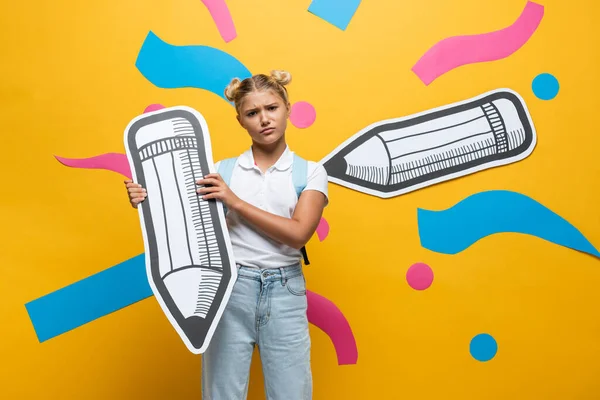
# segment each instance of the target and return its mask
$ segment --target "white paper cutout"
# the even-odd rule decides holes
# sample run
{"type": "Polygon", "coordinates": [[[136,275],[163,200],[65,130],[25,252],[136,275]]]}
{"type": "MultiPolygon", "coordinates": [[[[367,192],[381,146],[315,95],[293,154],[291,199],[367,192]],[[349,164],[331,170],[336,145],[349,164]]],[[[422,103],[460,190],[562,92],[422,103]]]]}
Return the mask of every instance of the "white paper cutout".
{"type": "Polygon", "coordinates": [[[438,183],[487,169],[520,161],[530,155],[536,144],[536,132],[529,113],[523,100],[519,94],[509,89],[497,89],[467,100],[447,105],[405,117],[377,122],[365,128],[344,142],[321,161],[328,173],[329,181],[365,193],[384,198],[390,198],[438,183]]]}
{"type": "Polygon", "coordinates": [[[211,200],[205,201],[196,191],[199,187],[195,182],[208,173],[215,172],[208,128],[203,116],[192,108],[180,106],[163,109],[138,116],[129,123],[124,136],[126,152],[130,164],[133,181],[146,188],[148,196],[138,207],[144,240],[147,273],[150,285],[164,312],[190,351],[196,354],[202,354],[207,348],[229,298],[237,276],[237,272],[221,201],[211,200]]]}

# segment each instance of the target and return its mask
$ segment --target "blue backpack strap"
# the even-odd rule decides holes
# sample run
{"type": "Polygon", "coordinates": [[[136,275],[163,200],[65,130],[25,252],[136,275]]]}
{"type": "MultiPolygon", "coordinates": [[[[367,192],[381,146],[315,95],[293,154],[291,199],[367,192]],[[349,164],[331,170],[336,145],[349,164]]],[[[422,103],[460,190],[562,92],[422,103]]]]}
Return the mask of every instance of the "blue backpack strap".
{"type": "MultiPolygon", "coordinates": [[[[294,157],[292,169],[292,179],[294,187],[296,191],[297,197],[299,198],[307,183],[308,167],[308,162],[299,156],[294,152],[294,157]]],[[[310,264],[305,246],[303,246],[300,250],[303,256],[305,266],[310,264]]]]}
{"type": "Polygon", "coordinates": [[[298,198],[306,186],[307,182],[308,166],[308,162],[296,154],[294,153],[294,157],[292,171],[292,178],[293,182],[298,198]]]}
{"type": "Polygon", "coordinates": [[[220,174],[224,181],[229,187],[231,179],[231,178],[234,167],[237,160],[237,157],[233,157],[235,158],[230,158],[220,161],[219,167],[217,172],[220,174]]]}
{"type": "MultiPolygon", "coordinates": [[[[220,161],[219,165],[218,172],[228,187],[230,184],[231,178],[233,170],[237,161],[237,157],[233,157],[235,158],[230,158],[220,161]]],[[[223,204],[224,215],[227,215],[227,207],[223,204]]]]}

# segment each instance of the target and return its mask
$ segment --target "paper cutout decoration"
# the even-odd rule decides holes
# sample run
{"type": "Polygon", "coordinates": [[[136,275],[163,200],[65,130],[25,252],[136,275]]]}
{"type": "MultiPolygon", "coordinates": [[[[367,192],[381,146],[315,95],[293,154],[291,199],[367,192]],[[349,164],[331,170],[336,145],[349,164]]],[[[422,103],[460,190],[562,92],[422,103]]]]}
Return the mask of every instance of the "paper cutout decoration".
{"type": "Polygon", "coordinates": [[[530,39],[537,29],[544,15],[544,6],[533,2],[529,1],[517,20],[510,26],[498,31],[481,34],[450,37],[438,42],[425,53],[411,69],[427,86],[438,77],[456,68],[467,64],[494,61],[510,56],[522,47],[530,39]]]}
{"type": "Polygon", "coordinates": [[[350,325],[341,311],[328,299],[313,292],[307,291],[307,301],[308,305],[307,312],[307,318],[316,326],[329,336],[335,348],[338,361],[338,365],[357,364],[358,352],[356,342],[350,325]]]}
{"type": "Polygon", "coordinates": [[[600,253],[585,237],[581,232],[566,220],[535,200],[523,194],[504,190],[496,190],[478,193],[470,196],[448,209],[440,211],[434,211],[419,209],[417,214],[419,234],[422,246],[432,251],[448,254],[456,254],[466,249],[479,240],[489,235],[506,232],[520,233],[534,236],[559,245],[600,257],[600,253]]]}
{"type": "Polygon", "coordinates": [[[542,100],[551,100],[555,98],[558,94],[560,87],[558,80],[555,76],[549,73],[541,73],[534,78],[532,82],[532,90],[536,97],[542,100]]]}
{"type": "Polygon", "coordinates": [[[131,174],[129,165],[126,158],[121,157],[124,155],[117,153],[105,153],[97,156],[86,158],[68,158],[56,156],[54,157],[64,165],[70,167],[92,169],[99,169],[108,170],[119,173],[128,177],[131,174]]]}
{"type": "Polygon", "coordinates": [[[318,225],[316,229],[316,233],[320,241],[324,241],[327,237],[329,235],[330,227],[328,222],[323,216],[320,220],[318,225]]]}
{"type": "Polygon", "coordinates": [[[28,313],[39,341],[43,342],[95,320],[153,295],[147,278],[144,254],[140,254],[114,266],[24,304],[28,313]]]}
{"type": "Polygon", "coordinates": [[[225,0],[202,0],[202,3],[205,5],[217,27],[221,36],[226,43],[234,39],[237,35],[234,23],[225,0]]]}
{"type": "Polygon", "coordinates": [[[224,94],[224,89],[234,77],[244,79],[252,75],[244,65],[234,57],[225,52],[212,47],[199,45],[175,46],[165,42],[152,32],[149,32],[139,52],[135,65],[143,76],[154,85],[161,88],[177,88],[192,87],[207,90],[219,96],[227,101],[224,94]]]}
{"type": "Polygon", "coordinates": [[[144,113],[152,112],[161,109],[166,108],[161,104],[155,103],[149,105],[144,109],[144,113]]]}
{"type": "Polygon", "coordinates": [[[292,124],[296,127],[302,129],[310,127],[314,123],[316,119],[316,111],[313,105],[305,101],[300,101],[293,104],[291,108],[289,119],[292,124]]]}
{"type": "Polygon", "coordinates": [[[529,156],[536,144],[536,133],[527,108],[520,95],[509,89],[497,89],[470,99],[401,118],[385,120],[368,126],[344,142],[321,161],[328,173],[330,181],[355,190],[384,198],[396,196],[438,183],[494,167],[516,162],[529,156]]]}
{"type": "Polygon", "coordinates": [[[205,351],[229,298],[237,276],[237,272],[222,205],[215,200],[204,200],[197,193],[198,186],[196,182],[208,173],[215,172],[208,128],[203,116],[192,108],[180,106],[163,109],[138,116],[131,121],[125,132],[125,146],[132,173],[132,179],[147,190],[148,197],[138,208],[143,233],[148,277],[150,285],[163,310],[191,352],[199,354],[205,351]]]}
{"type": "Polygon", "coordinates": [[[342,30],[346,29],[357,9],[360,3],[360,0],[312,0],[308,10],[310,12],[342,30]]]}

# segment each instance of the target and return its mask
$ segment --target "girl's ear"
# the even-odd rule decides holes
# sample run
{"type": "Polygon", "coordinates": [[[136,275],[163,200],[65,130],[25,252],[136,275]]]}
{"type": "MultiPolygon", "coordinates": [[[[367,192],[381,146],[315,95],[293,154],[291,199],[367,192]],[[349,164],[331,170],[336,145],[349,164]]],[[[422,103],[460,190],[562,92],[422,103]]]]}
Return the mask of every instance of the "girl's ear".
{"type": "Polygon", "coordinates": [[[287,102],[286,105],[286,118],[289,118],[291,113],[291,106],[289,102],[287,102]]]}

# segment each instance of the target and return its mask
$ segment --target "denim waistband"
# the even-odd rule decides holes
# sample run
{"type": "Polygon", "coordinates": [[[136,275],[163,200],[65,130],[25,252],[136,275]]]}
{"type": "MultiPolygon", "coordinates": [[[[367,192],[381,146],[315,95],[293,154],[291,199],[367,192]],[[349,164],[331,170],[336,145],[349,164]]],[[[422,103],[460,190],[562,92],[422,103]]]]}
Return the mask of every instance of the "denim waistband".
{"type": "Polygon", "coordinates": [[[272,281],[278,281],[280,280],[285,283],[289,279],[302,275],[302,266],[298,263],[293,265],[277,268],[260,269],[252,267],[248,267],[238,264],[238,271],[237,269],[238,276],[241,276],[263,282],[272,281]]]}

